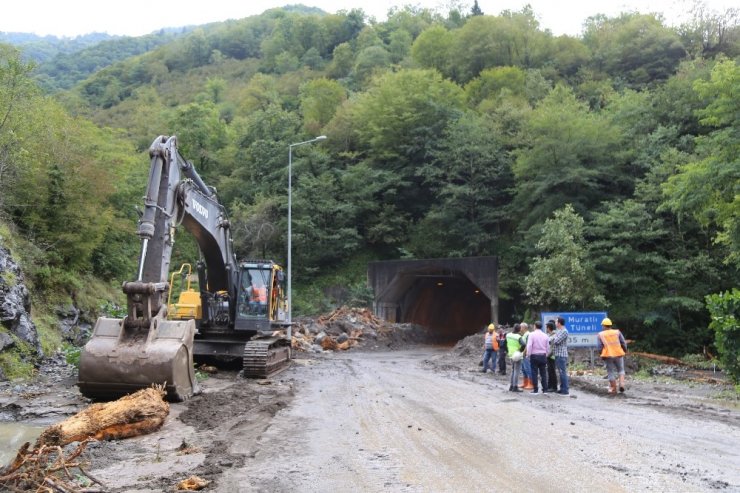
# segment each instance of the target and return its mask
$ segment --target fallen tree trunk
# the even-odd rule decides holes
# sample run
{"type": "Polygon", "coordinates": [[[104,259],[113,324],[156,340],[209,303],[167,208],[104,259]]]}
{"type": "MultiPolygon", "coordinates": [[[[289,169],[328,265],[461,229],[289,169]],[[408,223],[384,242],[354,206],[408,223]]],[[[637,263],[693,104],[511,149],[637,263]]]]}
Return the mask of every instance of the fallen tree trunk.
{"type": "Polygon", "coordinates": [[[163,388],[146,388],[111,402],[94,404],[73,416],[44,430],[35,444],[35,449],[44,446],[63,446],[72,442],[94,438],[98,440],[106,440],[126,438],[150,433],[160,428],[169,412],[169,405],[163,398],[165,394],[163,388]]]}
{"type": "Polygon", "coordinates": [[[687,364],[679,359],[672,357],[650,353],[638,352],[630,352],[629,355],[634,356],[642,357],[662,362],[663,363],[672,365],[687,366],[687,364]]]}

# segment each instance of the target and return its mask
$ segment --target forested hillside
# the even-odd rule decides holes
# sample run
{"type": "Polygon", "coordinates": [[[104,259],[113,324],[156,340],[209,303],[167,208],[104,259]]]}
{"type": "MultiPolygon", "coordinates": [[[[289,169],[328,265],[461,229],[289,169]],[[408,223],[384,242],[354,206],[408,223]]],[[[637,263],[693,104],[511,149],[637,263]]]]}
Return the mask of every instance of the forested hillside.
{"type": "MultiPolygon", "coordinates": [[[[178,135],[181,149],[229,208],[239,256],[260,256],[285,262],[288,145],[324,134],[326,141],[293,149],[293,256],[298,310],[307,313],[368,296],[363,290],[366,260],[497,255],[501,262],[502,320],[511,322],[537,310],[605,309],[640,346],[670,353],[698,352],[713,342],[704,296],[738,286],[740,259],[740,67],[740,32],[735,11],[697,14],[692,21],[675,29],[654,16],[633,13],[589,18],[582,37],[555,36],[540,27],[531,9],[479,15],[454,10],[447,13],[409,7],[392,11],[386,22],[369,22],[359,9],[333,14],[297,7],[266,11],[262,15],[199,27],[180,37],[104,67],[63,93],[46,95],[20,52],[6,46],[0,50],[0,212],[32,246],[23,251],[37,295],[75,298],[87,274],[117,284],[133,275],[139,243],[133,233],[148,168],[147,147],[158,134],[178,135]]],[[[58,61],[41,79],[45,88],[62,88],[84,70],[109,64],[96,59],[107,41],[58,61]]],[[[195,254],[187,244],[179,255],[195,254]]]]}
{"type": "Polygon", "coordinates": [[[49,93],[70,88],[99,70],[122,60],[144,53],[178,38],[189,32],[192,28],[163,29],[155,33],[139,37],[121,36],[113,36],[97,33],[70,38],[60,38],[53,36],[41,36],[15,33],[0,33],[0,43],[4,42],[16,46],[21,52],[24,60],[35,64],[33,76],[43,90],[49,93]]]}
{"type": "Polygon", "coordinates": [[[51,59],[60,54],[69,54],[76,53],[107,40],[115,39],[117,37],[102,33],[92,33],[79,36],[73,38],[59,37],[51,35],[41,36],[29,33],[7,32],[0,32],[0,43],[12,45],[22,49],[23,58],[28,61],[33,61],[37,63],[42,63],[51,59]]]}

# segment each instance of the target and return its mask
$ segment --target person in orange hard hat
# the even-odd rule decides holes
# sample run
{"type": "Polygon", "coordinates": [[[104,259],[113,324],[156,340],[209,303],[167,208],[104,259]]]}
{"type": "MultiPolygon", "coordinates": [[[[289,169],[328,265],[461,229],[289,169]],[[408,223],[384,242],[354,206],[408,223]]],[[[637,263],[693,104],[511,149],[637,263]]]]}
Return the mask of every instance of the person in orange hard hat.
{"type": "Polygon", "coordinates": [[[484,339],[484,346],[483,367],[482,372],[486,373],[489,361],[491,364],[491,372],[495,374],[496,363],[499,347],[495,330],[495,326],[492,322],[487,328],[484,339]]]}
{"type": "Polygon", "coordinates": [[[601,353],[601,358],[605,361],[610,387],[609,394],[617,394],[617,378],[619,383],[618,389],[621,394],[625,391],[624,384],[625,380],[624,357],[627,351],[627,347],[626,342],[621,332],[613,328],[612,321],[608,318],[604,318],[601,323],[602,329],[597,338],[597,346],[601,353]]]}

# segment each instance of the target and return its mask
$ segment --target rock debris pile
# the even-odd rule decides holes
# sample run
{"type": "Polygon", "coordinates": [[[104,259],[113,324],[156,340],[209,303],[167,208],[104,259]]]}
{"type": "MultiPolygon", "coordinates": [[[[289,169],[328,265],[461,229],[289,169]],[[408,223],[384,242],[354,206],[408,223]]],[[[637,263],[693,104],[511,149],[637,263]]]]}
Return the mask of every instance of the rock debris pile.
{"type": "Polygon", "coordinates": [[[393,323],[378,318],[368,309],[341,307],[326,315],[316,318],[298,318],[294,327],[292,339],[292,346],[296,351],[315,352],[346,350],[356,348],[365,350],[380,349],[402,349],[412,345],[425,342],[429,339],[429,329],[418,325],[393,323]]]}

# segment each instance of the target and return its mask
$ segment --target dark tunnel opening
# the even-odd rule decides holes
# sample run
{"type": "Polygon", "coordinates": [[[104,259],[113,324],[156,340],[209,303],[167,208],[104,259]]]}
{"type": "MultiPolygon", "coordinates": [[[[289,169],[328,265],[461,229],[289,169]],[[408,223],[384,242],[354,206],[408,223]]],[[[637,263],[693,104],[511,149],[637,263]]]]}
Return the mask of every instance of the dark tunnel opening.
{"type": "Polygon", "coordinates": [[[481,330],[491,321],[491,308],[490,299],[469,279],[463,275],[436,276],[432,275],[418,275],[404,297],[399,320],[401,322],[421,325],[429,329],[429,343],[452,344],[465,337],[481,330]]]}

